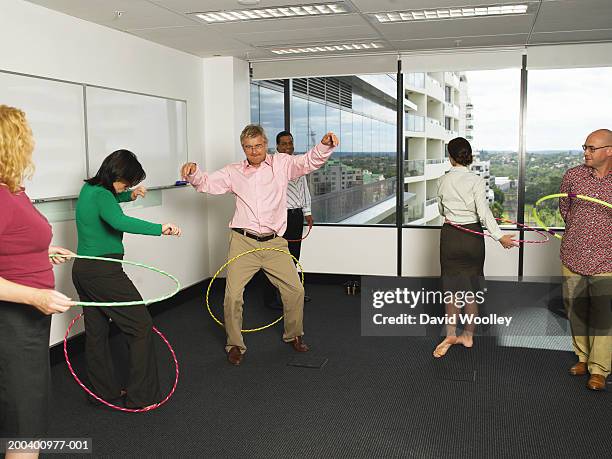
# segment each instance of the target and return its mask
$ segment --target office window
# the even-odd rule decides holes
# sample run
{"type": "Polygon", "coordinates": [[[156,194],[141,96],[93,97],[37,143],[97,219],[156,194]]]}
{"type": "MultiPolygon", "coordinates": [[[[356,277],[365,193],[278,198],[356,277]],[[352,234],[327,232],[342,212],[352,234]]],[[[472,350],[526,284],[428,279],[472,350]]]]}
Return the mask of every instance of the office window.
{"type": "MultiPolygon", "coordinates": [[[[598,68],[530,70],[528,76],[528,101],[526,143],[527,147],[526,166],[525,221],[532,226],[538,226],[532,214],[534,203],[542,196],[557,193],[564,173],[570,168],[583,164],[583,153],[581,147],[589,133],[600,128],[610,128],[612,118],[609,112],[609,104],[612,99],[612,67],[598,68]]],[[[539,216],[546,225],[552,227],[564,227],[564,223],[558,211],[558,200],[548,200],[539,207],[539,216]]]]}
{"type": "Polygon", "coordinates": [[[394,220],[396,179],[395,160],[395,77],[387,75],[370,75],[330,78],[292,79],[293,90],[292,103],[292,129],[300,129],[299,139],[305,137],[305,141],[296,142],[296,153],[303,153],[311,146],[317,143],[326,132],[332,131],[339,135],[340,146],[325,166],[308,177],[312,198],[312,213],[317,222],[327,223],[366,224],[388,223],[382,221],[391,216],[394,220]]]}
{"type": "Polygon", "coordinates": [[[407,104],[405,117],[404,194],[404,225],[441,225],[443,220],[438,211],[436,197],[439,180],[451,167],[447,157],[447,144],[454,137],[461,136],[470,141],[474,154],[473,172],[483,177],[487,184],[487,197],[494,215],[515,220],[517,215],[518,149],[518,138],[520,95],[520,70],[506,70],[426,73],[424,77],[426,84],[418,87],[410,83],[404,87],[407,104]]]}
{"type": "Polygon", "coordinates": [[[277,133],[284,130],[284,101],[283,84],[282,80],[268,80],[264,81],[251,83],[251,123],[259,124],[264,128],[269,140],[269,151],[272,152],[276,150],[275,139],[277,133]]]}

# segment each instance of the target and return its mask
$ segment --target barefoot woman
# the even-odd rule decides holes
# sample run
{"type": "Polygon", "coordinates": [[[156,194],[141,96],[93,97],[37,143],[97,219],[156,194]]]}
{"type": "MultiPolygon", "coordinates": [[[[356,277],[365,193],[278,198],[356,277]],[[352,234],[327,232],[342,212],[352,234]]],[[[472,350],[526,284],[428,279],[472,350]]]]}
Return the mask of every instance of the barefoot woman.
{"type": "MultiPolygon", "coordinates": [[[[478,314],[476,302],[460,302],[459,292],[475,292],[482,289],[481,284],[484,277],[483,271],[485,256],[485,245],[483,236],[466,232],[449,224],[448,220],[475,231],[483,232],[481,221],[485,224],[491,236],[507,249],[516,246],[511,234],[503,235],[487,203],[485,180],[469,171],[468,166],[473,162],[471,146],[466,139],[459,137],[450,141],[448,145],[449,156],[452,167],[448,173],[440,179],[438,194],[439,213],[447,219],[442,228],[440,239],[440,259],[443,290],[453,292],[453,299],[445,304],[447,317],[456,317],[458,311],[469,315],[478,314]]],[[[456,336],[456,324],[448,324],[446,331],[447,336],[436,348],[433,353],[435,358],[443,357],[453,344],[462,344],[466,347],[472,347],[472,339],[475,325],[471,324],[465,326],[463,334],[456,336]]]]}

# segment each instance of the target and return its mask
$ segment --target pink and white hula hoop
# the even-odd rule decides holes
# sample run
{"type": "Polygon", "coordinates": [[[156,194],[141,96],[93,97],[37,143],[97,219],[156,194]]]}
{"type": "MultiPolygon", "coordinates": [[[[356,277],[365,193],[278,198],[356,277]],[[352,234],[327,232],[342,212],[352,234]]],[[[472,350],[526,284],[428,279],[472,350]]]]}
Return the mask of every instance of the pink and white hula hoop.
{"type": "Polygon", "coordinates": [[[175,380],[172,388],[166,397],[159,402],[147,407],[139,409],[124,408],[110,403],[101,398],[84,385],[76,374],[69,359],[67,348],[67,340],[70,332],[75,323],[84,315],[81,313],[72,320],[66,332],[64,339],[64,353],[66,362],[70,372],[77,383],[86,393],[101,403],[111,408],[124,412],[137,413],[151,411],[165,404],[175,392],[178,383],[179,375],[179,367],[175,352],[170,344],[163,334],[153,325],[153,331],[161,338],[168,348],[171,354],[175,364],[175,380]]]}
{"type": "MultiPolygon", "coordinates": [[[[540,240],[515,240],[515,242],[520,243],[531,243],[535,244],[548,242],[550,239],[548,234],[533,227],[510,220],[502,218],[496,218],[497,222],[498,221],[509,223],[522,227],[529,229],[544,237],[544,239],[540,240]]],[[[468,229],[459,224],[452,222],[448,220],[445,220],[446,223],[463,231],[474,234],[484,236],[493,237],[488,233],[480,232],[468,229]]]]}

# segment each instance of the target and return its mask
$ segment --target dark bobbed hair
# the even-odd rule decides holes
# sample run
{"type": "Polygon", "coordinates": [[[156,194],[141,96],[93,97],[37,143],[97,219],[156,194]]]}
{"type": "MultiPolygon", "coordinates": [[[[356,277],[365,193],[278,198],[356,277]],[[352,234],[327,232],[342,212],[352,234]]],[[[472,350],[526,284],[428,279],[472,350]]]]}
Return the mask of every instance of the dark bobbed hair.
{"type": "Polygon", "coordinates": [[[292,134],[288,131],[280,131],[276,136],[276,144],[278,145],[280,142],[281,137],[288,136],[292,138],[293,141],[293,137],[292,134]]]}
{"type": "Polygon", "coordinates": [[[458,137],[451,140],[448,144],[448,152],[450,157],[457,163],[463,166],[469,166],[473,161],[472,149],[470,143],[464,137],[458,137]]]}
{"type": "Polygon", "coordinates": [[[146,174],[137,158],[135,154],[128,150],[122,149],[115,151],[106,157],[102,163],[96,175],[89,179],[85,180],[88,184],[102,186],[115,194],[113,183],[120,180],[128,183],[130,187],[134,186],[141,182],[146,178],[146,174]]]}

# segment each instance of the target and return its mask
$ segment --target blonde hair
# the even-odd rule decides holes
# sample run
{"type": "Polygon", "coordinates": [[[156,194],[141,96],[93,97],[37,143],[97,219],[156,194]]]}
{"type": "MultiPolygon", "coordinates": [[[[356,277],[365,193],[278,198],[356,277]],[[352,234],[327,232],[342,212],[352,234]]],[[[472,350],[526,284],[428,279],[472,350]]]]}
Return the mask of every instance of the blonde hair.
{"type": "Polygon", "coordinates": [[[268,139],[263,128],[259,125],[253,124],[248,124],[242,131],[240,137],[240,141],[243,145],[244,139],[248,138],[252,138],[260,136],[264,139],[266,143],[268,143],[268,139]]]}
{"type": "Polygon", "coordinates": [[[6,185],[13,194],[20,190],[24,179],[31,177],[34,170],[34,166],[32,160],[32,154],[34,147],[34,141],[30,127],[28,123],[24,112],[16,108],[4,105],[0,105],[0,183],[6,185]]]}

